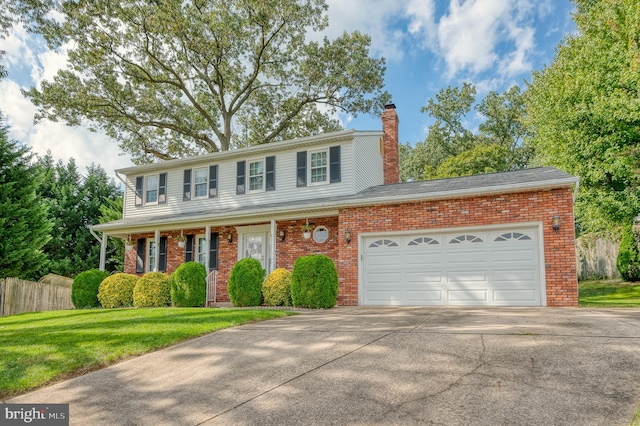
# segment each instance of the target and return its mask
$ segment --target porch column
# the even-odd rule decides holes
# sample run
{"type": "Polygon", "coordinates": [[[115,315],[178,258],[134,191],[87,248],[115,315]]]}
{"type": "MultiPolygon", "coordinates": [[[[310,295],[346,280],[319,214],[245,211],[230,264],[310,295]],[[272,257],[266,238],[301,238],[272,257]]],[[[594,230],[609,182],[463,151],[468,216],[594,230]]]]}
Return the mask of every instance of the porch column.
{"type": "Polygon", "coordinates": [[[210,250],[211,226],[207,225],[205,228],[206,246],[205,250],[206,254],[205,259],[205,265],[206,273],[209,274],[210,268],[209,269],[210,250]]]}
{"type": "Polygon", "coordinates": [[[100,257],[99,270],[101,271],[105,271],[106,257],[107,242],[108,236],[103,232],[101,240],[100,257]]]}
{"type": "Polygon", "coordinates": [[[153,272],[158,272],[159,270],[159,263],[160,243],[160,231],[156,229],[154,237],[155,243],[156,256],[154,268],[153,272]]]}
{"type": "Polygon", "coordinates": [[[276,269],[276,240],[277,228],[275,219],[271,219],[270,246],[270,269],[266,272],[269,273],[276,269]]]}

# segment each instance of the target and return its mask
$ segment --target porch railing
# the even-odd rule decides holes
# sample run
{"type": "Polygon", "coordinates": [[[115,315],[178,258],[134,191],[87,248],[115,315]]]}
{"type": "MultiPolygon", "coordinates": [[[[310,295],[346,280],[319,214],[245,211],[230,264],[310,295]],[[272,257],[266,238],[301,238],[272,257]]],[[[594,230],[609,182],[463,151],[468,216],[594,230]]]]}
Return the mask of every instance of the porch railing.
{"type": "Polygon", "coordinates": [[[206,305],[204,306],[209,306],[209,302],[216,303],[216,291],[218,270],[213,270],[206,276],[206,305]]]}

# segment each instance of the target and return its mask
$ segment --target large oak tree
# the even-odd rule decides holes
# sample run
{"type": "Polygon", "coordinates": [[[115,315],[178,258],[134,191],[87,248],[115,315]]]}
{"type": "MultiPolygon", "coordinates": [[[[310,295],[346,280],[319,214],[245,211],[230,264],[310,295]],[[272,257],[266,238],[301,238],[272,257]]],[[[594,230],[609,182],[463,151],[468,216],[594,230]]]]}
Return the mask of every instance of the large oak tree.
{"type": "Polygon", "coordinates": [[[71,125],[87,124],[100,129],[120,142],[121,148],[132,155],[136,163],[221,150],[338,129],[340,124],[331,115],[337,110],[352,114],[378,112],[389,97],[382,89],[385,66],[384,58],[376,59],[369,55],[370,37],[359,32],[345,33],[334,40],[310,41],[310,36],[327,27],[325,0],[173,0],[143,1],[82,0],[63,2],[61,9],[65,21],[55,30],[49,29],[50,40],[73,40],[69,53],[69,68],[58,72],[53,81],[44,81],[39,89],[33,88],[25,93],[39,108],[38,119],[62,120],[71,125]]]}

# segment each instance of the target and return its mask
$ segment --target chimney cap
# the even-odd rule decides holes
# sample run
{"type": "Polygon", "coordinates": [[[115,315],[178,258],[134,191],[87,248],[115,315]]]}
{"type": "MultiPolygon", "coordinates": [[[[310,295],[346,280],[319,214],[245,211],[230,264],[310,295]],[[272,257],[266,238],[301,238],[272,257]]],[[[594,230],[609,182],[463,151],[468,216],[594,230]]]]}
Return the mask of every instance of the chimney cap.
{"type": "Polygon", "coordinates": [[[396,108],[395,104],[391,103],[385,105],[385,109],[396,109],[396,108]]]}

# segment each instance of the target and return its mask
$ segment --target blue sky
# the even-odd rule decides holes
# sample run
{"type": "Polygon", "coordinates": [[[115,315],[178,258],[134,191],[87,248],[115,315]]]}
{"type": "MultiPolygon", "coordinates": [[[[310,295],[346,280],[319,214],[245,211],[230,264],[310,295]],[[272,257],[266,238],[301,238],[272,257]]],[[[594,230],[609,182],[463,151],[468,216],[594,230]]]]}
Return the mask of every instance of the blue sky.
{"type": "MultiPolygon", "coordinates": [[[[413,144],[424,139],[432,120],[419,109],[442,88],[472,82],[478,89],[478,101],[491,89],[501,92],[516,84],[522,87],[531,79],[531,72],[551,62],[557,45],[566,34],[575,30],[571,17],[572,5],[568,0],[328,0],[329,28],[322,34],[332,38],[344,32],[357,30],[369,34],[372,40],[371,53],[374,57],[385,56],[387,63],[385,89],[391,93],[400,119],[400,141],[413,144]]],[[[0,50],[8,51],[3,60],[10,75],[0,83],[0,109],[5,116],[12,138],[31,146],[36,153],[44,154],[49,148],[56,159],[66,160],[73,156],[81,170],[92,162],[100,164],[112,175],[114,169],[131,165],[129,158],[120,153],[116,142],[98,133],[89,132],[86,128],[70,128],[63,123],[43,122],[33,126],[33,117],[36,110],[30,102],[22,97],[20,89],[37,85],[44,80],[51,80],[57,71],[66,65],[65,51],[53,52],[48,50],[42,40],[17,26],[6,40],[0,40],[0,50]]],[[[374,130],[382,128],[379,118],[366,115],[351,117],[339,115],[344,127],[362,130],[374,130]]],[[[475,119],[470,117],[472,127],[475,119]]]]}

